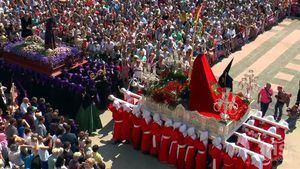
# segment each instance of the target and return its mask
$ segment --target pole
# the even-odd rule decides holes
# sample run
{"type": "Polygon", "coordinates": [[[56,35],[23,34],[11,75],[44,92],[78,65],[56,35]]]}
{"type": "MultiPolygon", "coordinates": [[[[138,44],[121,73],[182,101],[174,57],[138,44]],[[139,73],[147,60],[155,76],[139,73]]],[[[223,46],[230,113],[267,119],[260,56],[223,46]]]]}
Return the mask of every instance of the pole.
{"type": "MultiPolygon", "coordinates": [[[[189,69],[188,80],[188,84],[190,84],[191,77],[192,73],[193,65],[193,55],[195,47],[195,42],[194,44],[196,36],[196,35],[198,31],[198,27],[201,11],[202,13],[203,6],[204,4],[202,3],[198,9],[198,10],[196,14],[196,19],[194,29],[192,40],[192,51],[190,55],[189,62],[190,67],[189,69]]],[[[203,31],[204,25],[203,23],[201,31],[202,29],[203,31]]]]}

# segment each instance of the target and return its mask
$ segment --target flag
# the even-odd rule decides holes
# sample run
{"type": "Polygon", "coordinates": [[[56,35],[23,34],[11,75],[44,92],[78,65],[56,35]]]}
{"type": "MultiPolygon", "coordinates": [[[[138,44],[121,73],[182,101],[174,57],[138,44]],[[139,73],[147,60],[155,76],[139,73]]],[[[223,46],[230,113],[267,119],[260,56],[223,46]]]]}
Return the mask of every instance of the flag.
{"type": "Polygon", "coordinates": [[[234,59],[232,59],[225,69],[222,74],[219,78],[218,82],[221,88],[230,88],[232,92],[233,88],[233,78],[229,75],[229,71],[230,71],[233,60],[234,59]]]}

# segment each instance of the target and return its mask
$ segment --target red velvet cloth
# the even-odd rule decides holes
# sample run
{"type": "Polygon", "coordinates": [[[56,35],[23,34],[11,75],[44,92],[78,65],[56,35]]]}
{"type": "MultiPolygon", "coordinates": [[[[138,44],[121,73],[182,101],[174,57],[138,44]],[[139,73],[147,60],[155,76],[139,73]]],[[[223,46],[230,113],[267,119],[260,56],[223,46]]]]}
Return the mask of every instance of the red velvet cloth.
{"type": "MultiPolygon", "coordinates": [[[[216,112],[213,108],[213,104],[215,103],[217,99],[221,98],[221,91],[224,90],[220,88],[208,62],[205,55],[199,55],[194,61],[190,84],[190,94],[189,107],[191,111],[197,110],[201,114],[208,117],[212,117],[218,119],[216,120],[221,120],[220,116],[220,112],[224,109],[221,107],[220,111],[216,112]]],[[[241,99],[240,97],[236,96],[235,102],[236,102],[238,106],[238,110],[227,112],[231,120],[239,120],[247,112],[248,108],[248,104],[241,99]]],[[[231,100],[232,98],[232,93],[230,93],[228,99],[231,100]]]]}
{"type": "Polygon", "coordinates": [[[212,89],[212,84],[218,84],[216,79],[213,73],[207,60],[205,55],[198,55],[193,64],[193,69],[191,77],[190,86],[190,94],[189,107],[191,111],[197,110],[199,112],[215,112],[213,109],[213,102],[214,104],[217,98],[216,95],[212,89]]]}

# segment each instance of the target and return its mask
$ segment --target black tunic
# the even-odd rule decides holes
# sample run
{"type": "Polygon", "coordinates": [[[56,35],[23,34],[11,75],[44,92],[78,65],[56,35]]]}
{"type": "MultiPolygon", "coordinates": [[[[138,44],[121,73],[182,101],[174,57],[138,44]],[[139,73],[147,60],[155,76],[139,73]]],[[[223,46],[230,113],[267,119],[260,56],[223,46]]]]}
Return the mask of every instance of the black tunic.
{"type": "Polygon", "coordinates": [[[28,29],[29,26],[31,28],[32,26],[32,20],[30,16],[27,21],[24,16],[23,18],[22,16],[21,21],[21,25],[22,29],[21,34],[23,38],[25,38],[29,36],[32,36],[33,34],[32,30],[33,29],[28,29]]]}
{"type": "Polygon", "coordinates": [[[46,25],[45,40],[45,48],[55,49],[56,48],[55,41],[55,37],[53,28],[55,25],[54,19],[53,18],[49,18],[48,20],[47,18],[46,25]]]}

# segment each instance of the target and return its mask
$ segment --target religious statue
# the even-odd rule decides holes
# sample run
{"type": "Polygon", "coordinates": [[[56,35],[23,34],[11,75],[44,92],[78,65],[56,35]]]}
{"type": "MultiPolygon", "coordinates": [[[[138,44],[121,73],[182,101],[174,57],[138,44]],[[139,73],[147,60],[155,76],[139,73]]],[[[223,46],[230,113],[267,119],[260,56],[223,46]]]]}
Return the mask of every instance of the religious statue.
{"type": "Polygon", "coordinates": [[[45,48],[47,49],[51,48],[49,49],[54,49],[56,48],[55,41],[55,36],[54,32],[55,22],[53,17],[51,17],[46,20],[45,28],[46,26],[45,37],[45,48]]]}

